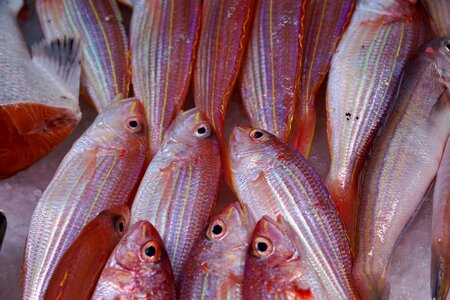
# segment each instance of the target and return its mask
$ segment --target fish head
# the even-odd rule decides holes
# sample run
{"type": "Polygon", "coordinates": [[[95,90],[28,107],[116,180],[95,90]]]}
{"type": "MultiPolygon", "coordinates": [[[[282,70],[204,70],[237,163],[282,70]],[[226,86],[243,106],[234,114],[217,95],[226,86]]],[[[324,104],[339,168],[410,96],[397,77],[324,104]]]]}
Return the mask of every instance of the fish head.
{"type": "Polygon", "coordinates": [[[114,251],[115,260],[121,267],[134,273],[141,277],[150,277],[156,274],[164,274],[170,277],[173,277],[173,273],[169,258],[163,242],[159,234],[152,224],[144,220],[142,220],[137,222],[132,226],[119,243],[114,251]]]}
{"type": "Polygon", "coordinates": [[[116,236],[117,240],[120,240],[128,229],[130,218],[130,212],[128,207],[124,205],[120,206],[117,206],[110,209],[105,210],[100,213],[97,218],[106,223],[110,229],[112,227],[116,236]]]}
{"type": "Polygon", "coordinates": [[[233,176],[240,174],[245,173],[252,177],[257,178],[261,172],[269,169],[278,158],[279,154],[277,148],[277,144],[281,142],[272,134],[264,130],[260,129],[237,126],[234,128],[230,137],[229,148],[229,155],[233,176]],[[248,173],[253,173],[253,176],[248,173]]]}
{"type": "Polygon", "coordinates": [[[147,126],[144,109],[139,99],[135,98],[128,98],[130,99],[119,100],[100,113],[89,128],[87,132],[87,139],[92,146],[96,148],[122,149],[126,151],[128,149],[137,149],[141,150],[146,148],[147,144],[147,126]]]}
{"type": "Polygon", "coordinates": [[[213,153],[218,155],[219,151],[219,147],[217,139],[205,115],[197,109],[194,108],[189,110],[180,112],[170,126],[164,135],[163,142],[159,150],[163,155],[168,157],[189,158],[207,153],[213,153]]]}

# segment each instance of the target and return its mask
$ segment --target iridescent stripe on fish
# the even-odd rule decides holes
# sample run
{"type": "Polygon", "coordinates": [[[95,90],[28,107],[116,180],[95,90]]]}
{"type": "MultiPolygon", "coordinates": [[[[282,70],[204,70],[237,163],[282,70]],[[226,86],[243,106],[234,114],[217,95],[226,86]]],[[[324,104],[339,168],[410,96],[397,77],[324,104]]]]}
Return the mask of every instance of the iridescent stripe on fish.
{"type": "Polygon", "coordinates": [[[287,141],[290,131],[293,117],[299,82],[303,27],[305,5],[308,1],[291,0],[287,1],[261,0],[256,4],[251,34],[244,59],[240,79],[240,89],[243,102],[252,126],[269,131],[281,139],[287,141]]]}
{"type": "Polygon", "coordinates": [[[241,64],[251,23],[254,0],[206,0],[203,4],[201,31],[196,62],[194,72],[194,96],[196,107],[206,114],[214,129],[220,143],[224,145],[224,118],[226,113],[227,105],[234,87],[241,64]]]}
{"type": "Polygon", "coordinates": [[[316,120],[316,98],[320,88],[328,72],[332,56],[345,29],[348,24],[355,5],[355,0],[312,0],[308,2],[305,14],[304,35],[302,51],[302,63],[299,89],[296,108],[294,116],[292,134],[293,142],[298,151],[306,157],[308,156],[314,135],[316,120]]]}
{"type": "Polygon", "coordinates": [[[36,0],[36,7],[43,32],[47,39],[67,34],[76,34],[80,36],[83,44],[82,73],[81,78],[82,92],[87,94],[88,98],[94,105],[98,111],[103,110],[117,98],[127,98],[128,94],[131,75],[127,40],[120,13],[115,0],[36,0]]]}
{"type": "Polygon", "coordinates": [[[447,0],[422,0],[427,12],[429,17],[430,23],[435,34],[440,37],[450,36],[450,2],[447,0]]]}
{"type": "Polygon", "coordinates": [[[162,142],[164,132],[173,120],[185,101],[189,87],[192,70],[196,42],[200,24],[201,6],[201,0],[176,1],[172,0],[168,1],[162,0],[139,0],[134,5],[131,26],[130,46],[133,52],[132,59],[132,78],[134,91],[137,97],[143,101],[149,126],[149,147],[150,156],[153,157],[162,142]]]}
{"type": "Polygon", "coordinates": [[[351,240],[353,239],[358,195],[358,181],[361,170],[365,162],[373,141],[389,106],[394,99],[405,63],[410,58],[417,46],[419,35],[419,30],[421,23],[417,7],[407,1],[391,1],[387,4],[380,1],[364,1],[358,3],[350,23],[333,57],[328,81],[327,94],[327,125],[331,159],[331,164],[325,183],[351,240]]]}

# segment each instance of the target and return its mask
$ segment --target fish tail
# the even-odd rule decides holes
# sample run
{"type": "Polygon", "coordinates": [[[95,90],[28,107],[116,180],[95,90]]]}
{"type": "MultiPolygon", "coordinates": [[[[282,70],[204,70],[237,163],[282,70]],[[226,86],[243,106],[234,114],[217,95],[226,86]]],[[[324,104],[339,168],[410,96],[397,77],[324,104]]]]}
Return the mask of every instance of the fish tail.
{"type": "MultiPolygon", "coordinates": [[[[301,107],[299,106],[293,123],[295,124],[292,135],[293,141],[292,143],[297,150],[306,158],[309,156],[310,151],[315,132],[316,122],[316,110],[314,105],[309,105],[307,102],[305,107],[301,107]]],[[[313,104],[316,101],[311,100],[313,104]]]]}
{"type": "Polygon", "coordinates": [[[438,247],[432,246],[431,269],[430,277],[431,295],[432,299],[442,300],[446,299],[449,290],[450,284],[449,278],[447,273],[448,271],[445,267],[445,258],[441,254],[438,247]]]}
{"type": "Polygon", "coordinates": [[[11,10],[13,11],[14,15],[17,15],[23,6],[24,5],[24,1],[22,0],[6,0],[5,3],[10,9],[11,10]]]}
{"type": "Polygon", "coordinates": [[[330,197],[337,211],[348,237],[352,250],[354,246],[356,215],[358,201],[358,191],[357,186],[351,183],[343,183],[336,179],[331,179],[327,178],[325,184],[330,195],[330,197]]]}
{"type": "Polygon", "coordinates": [[[389,299],[390,288],[389,284],[384,282],[384,269],[382,270],[379,268],[367,270],[363,267],[370,262],[363,263],[356,261],[353,272],[353,277],[359,293],[361,299],[389,299]]]}

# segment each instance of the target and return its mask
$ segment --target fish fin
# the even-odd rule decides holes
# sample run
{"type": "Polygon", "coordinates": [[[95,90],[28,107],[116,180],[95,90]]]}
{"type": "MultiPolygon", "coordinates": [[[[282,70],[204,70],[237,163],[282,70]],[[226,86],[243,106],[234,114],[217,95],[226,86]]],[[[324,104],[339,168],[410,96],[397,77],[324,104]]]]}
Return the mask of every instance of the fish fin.
{"type": "Polygon", "coordinates": [[[445,262],[443,258],[438,249],[434,246],[432,246],[431,269],[430,275],[430,279],[431,295],[432,299],[446,299],[448,292],[450,284],[448,274],[446,274],[445,266],[445,262]]]}
{"type": "Polygon", "coordinates": [[[22,0],[6,0],[4,4],[5,5],[9,7],[14,14],[15,15],[17,15],[23,6],[24,5],[24,1],[22,0]]]}
{"type": "Polygon", "coordinates": [[[45,41],[42,41],[32,46],[32,61],[47,73],[50,78],[75,98],[79,98],[80,74],[81,48],[79,38],[64,37],[64,38],[55,39],[49,43],[45,41]]]}
{"type": "Polygon", "coordinates": [[[1,211],[0,212],[0,251],[1,249],[3,240],[6,233],[7,225],[7,219],[5,214],[1,211]]]}
{"type": "Polygon", "coordinates": [[[390,284],[386,281],[385,280],[382,286],[381,286],[379,294],[379,298],[382,300],[389,300],[390,298],[390,284]]]}

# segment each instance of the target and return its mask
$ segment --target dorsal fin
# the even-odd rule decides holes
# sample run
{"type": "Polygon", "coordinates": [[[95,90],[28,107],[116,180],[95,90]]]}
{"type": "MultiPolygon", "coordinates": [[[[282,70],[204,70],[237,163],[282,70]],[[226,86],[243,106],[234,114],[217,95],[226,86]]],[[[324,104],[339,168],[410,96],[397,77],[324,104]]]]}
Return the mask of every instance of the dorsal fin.
{"type": "Polygon", "coordinates": [[[79,38],[71,38],[66,37],[62,38],[56,39],[49,43],[44,40],[32,46],[32,61],[46,72],[51,79],[63,89],[69,93],[75,98],[78,98],[79,94],[80,78],[80,72],[81,48],[79,38]]]}

